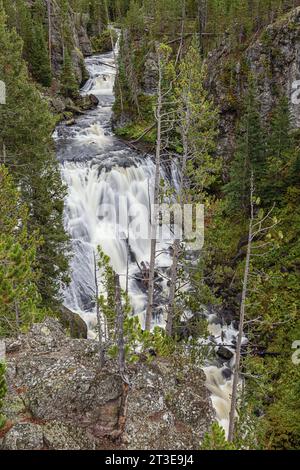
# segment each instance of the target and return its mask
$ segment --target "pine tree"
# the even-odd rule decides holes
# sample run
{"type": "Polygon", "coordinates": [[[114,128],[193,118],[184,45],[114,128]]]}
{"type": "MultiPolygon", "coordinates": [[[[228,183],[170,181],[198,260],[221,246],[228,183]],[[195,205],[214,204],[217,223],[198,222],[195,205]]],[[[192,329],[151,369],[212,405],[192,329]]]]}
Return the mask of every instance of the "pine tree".
{"type": "Polygon", "coordinates": [[[4,396],[5,397],[7,390],[6,382],[5,377],[5,370],[6,370],[4,362],[3,363],[0,359],[0,429],[3,427],[6,421],[5,416],[4,417],[1,413],[3,401],[4,396]]]}
{"type": "Polygon", "coordinates": [[[21,329],[31,324],[38,314],[37,306],[40,300],[37,288],[38,273],[35,269],[36,254],[40,241],[36,233],[29,235],[27,229],[28,215],[28,211],[25,205],[21,203],[20,193],[14,187],[12,179],[8,174],[7,170],[2,164],[0,167],[0,198],[1,202],[0,213],[0,336],[7,335],[15,335],[19,333],[21,329]]]}
{"type": "Polygon", "coordinates": [[[213,423],[211,428],[211,432],[205,434],[201,447],[201,450],[236,450],[235,445],[227,441],[224,429],[217,423],[213,423]]]}
{"type": "Polygon", "coordinates": [[[58,164],[54,152],[52,137],[55,121],[49,110],[46,102],[41,97],[34,84],[29,80],[27,68],[22,58],[22,41],[15,30],[7,31],[4,13],[0,6],[0,77],[6,83],[7,96],[6,105],[1,107],[0,120],[0,154],[5,147],[5,163],[9,168],[17,185],[21,190],[22,201],[27,205],[29,212],[27,223],[29,233],[33,233],[38,230],[43,241],[42,245],[38,246],[37,255],[36,271],[41,274],[38,280],[39,289],[44,301],[51,304],[59,295],[61,283],[67,281],[68,261],[66,255],[68,238],[63,228],[63,201],[66,190],[62,184],[58,164]]]}
{"type": "MultiPolygon", "coordinates": [[[[185,203],[194,201],[204,203],[207,196],[206,193],[217,179],[220,168],[217,160],[212,157],[215,149],[215,140],[217,133],[218,112],[213,103],[209,98],[204,86],[205,70],[201,62],[198,42],[194,41],[190,47],[184,59],[181,63],[174,94],[176,102],[177,123],[182,151],[179,162],[180,168],[180,181],[177,193],[177,199],[183,213],[185,203]]],[[[173,258],[171,272],[167,327],[168,334],[172,335],[172,327],[175,317],[175,296],[178,271],[178,265],[180,254],[180,239],[175,239],[173,246],[173,258]]]]}
{"type": "Polygon", "coordinates": [[[73,97],[77,95],[78,93],[78,86],[74,72],[70,53],[67,49],[65,52],[64,62],[61,74],[61,80],[62,86],[61,90],[64,95],[65,96],[69,97],[73,97]]]}
{"type": "Polygon", "coordinates": [[[47,46],[44,29],[42,25],[40,24],[33,23],[32,28],[32,38],[30,46],[30,54],[28,58],[28,61],[30,65],[30,70],[34,78],[45,87],[49,87],[51,84],[51,74],[49,58],[47,46]]]}
{"type": "Polygon", "coordinates": [[[248,214],[249,207],[248,200],[249,202],[251,171],[253,171],[256,187],[256,194],[260,197],[263,184],[263,180],[266,172],[265,137],[261,121],[257,96],[254,80],[250,77],[248,93],[245,99],[245,108],[238,128],[237,149],[231,166],[230,177],[230,182],[226,185],[224,189],[229,199],[229,210],[236,211],[242,210],[248,214]]]}
{"type": "MultiPolygon", "coordinates": [[[[166,102],[170,97],[170,82],[169,78],[170,66],[169,68],[171,50],[168,45],[156,43],[157,73],[158,77],[157,82],[157,98],[155,112],[157,135],[156,140],[155,163],[154,190],[153,207],[157,208],[160,201],[160,180],[161,156],[166,147],[166,143],[165,139],[168,139],[165,130],[168,120],[168,111],[166,114],[166,102]]],[[[148,282],[148,297],[145,321],[145,329],[150,331],[151,327],[154,299],[154,289],[156,254],[158,218],[158,212],[156,208],[151,215],[151,225],[150,256],[148,282]]]]}
{"type": "Polygon", "coordinates": [[[51,76],[50,63],[47,43],[46,38],[46,31],[43,24],[46,14],[43,0],[37,0],[30,9],[28,5],[24,0],[16,0],[15,5],[4,3],[4,8],[7,14],[10,27],[15,27],[18,33],[21,37],[23,41],[23,58],[27,61],[29,69],[34,79],[43,85],[47,87],[51,85],[51,76]]]}
{"type": "Polygon", "coordinates": [[[263,186],[263,201],[268,204],[276,202],[278,205],[282,200],[283,194],[289,186],[295,183],[293,175],[297,172],[297,166],[296,162],[299,161],[299,150],[294,140],[292,133],[291,118],[288,99],[284,96],[282,96],[274,110],[270,123],[269,132],[267,143],[266,173],[263,186]]]}

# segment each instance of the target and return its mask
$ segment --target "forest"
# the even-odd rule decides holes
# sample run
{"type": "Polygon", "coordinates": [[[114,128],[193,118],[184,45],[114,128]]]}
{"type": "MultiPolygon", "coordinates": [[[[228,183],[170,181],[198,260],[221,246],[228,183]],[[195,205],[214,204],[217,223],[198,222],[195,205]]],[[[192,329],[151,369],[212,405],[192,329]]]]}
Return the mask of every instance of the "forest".
{"type": "MultiPolygon", "coordinates": [[[[300,0],[0,0],[0,449],[90,449],[81,433],[88,429],[96,449],[147,449],[184,450],[300,450],[300,297],[299,293],[300,261],[300,66],[298,54],[300,43],[300,0]],[[120,389],[116,423],[107,432],[100,434],[113,414],[101,401],[96,423],[90,424],[91,411],[81,415],[75,404],[74,419],[53,415],[46,397],[59,403],[61,387],[38,391],[54,372],[54,358],[64,355],[71,361],[81,343],[83,356],[71,367],[78,372],[85,367],[106,383],[115,380],[110,390],[120,389]],[[151,234],[146,241],[136,239],[129,215],[122,229],[127,236],[114,240],[110,216],[100,204],[116,204],[123,198],[126,206],[135,203],[141,208],[140,225],[150,220],[151,234]],[[181,228],[186,206],[203,208],[203,230],[201,247],[181,228]],[[145,374],[144,385],[159,369],[173,388],[156,383],[141,398],[139,375],[145,374]],[[68,444],[60,444],[48,433],[55,420],[68,427],[68,444]],[[38,444],[18,427],[25,423],[41,428],[43,444],[38,444]],[[157,234],[165,228],[164,209],[169,217],[171,239],[165,244],[157,234]],[[41,369],[28,361],[32,351],[34,356],[51,354],[41,369]],[[140,401],[145,423],[137,425],[134,403],[140,401]],[[56,324],[57,340],[45,337],[47,326],[56,324]],[[26,404],[26,412],[16,411],[16,398],[26,404]],[[159,415],[159,393],[163,393],[163,410],[159,415]],[[197,419],[187,417],[190,404],[197,419]],[[13,446],[12,432],[21,433],[13,446]],[[191,388],[195,377],[199,392],[191,388]],[[12,368],[22,371],[12,378],[12,368]]],[[[90,403],[90,389],[78,386],[70,402],[90,403]]],[[[107,402],[114,403],[115,396],[109,395],[107,402]]]]}

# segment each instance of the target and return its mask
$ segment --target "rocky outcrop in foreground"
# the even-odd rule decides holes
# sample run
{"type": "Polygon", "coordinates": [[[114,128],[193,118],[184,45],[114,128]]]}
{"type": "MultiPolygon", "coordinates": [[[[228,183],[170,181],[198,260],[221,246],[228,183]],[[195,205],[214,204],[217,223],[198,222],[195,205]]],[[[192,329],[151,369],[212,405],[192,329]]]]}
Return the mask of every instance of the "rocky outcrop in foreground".
{"type": "Polygon", "coordinates": [[[16,340],[12,339],[6,340],[7,381],[9,390],[5,400],[3,411],[7,418],[6,427],[0,431],[0,448],[5,449],[185,449],[197,449],[205,432],[209,430],[214,415],[206,385],[203,371],[185,363],[156,358],[149,364],[141,357],[138,363],[129,367],[128,374],[130,384],[128,388],[117,372],[114,362],[109,360],[101,371],[98,366],[97,341],[68,338],[59,322],[53,319],[48,319],[43,323],[34,325],[29,333],[21,336],[16,340]]]}

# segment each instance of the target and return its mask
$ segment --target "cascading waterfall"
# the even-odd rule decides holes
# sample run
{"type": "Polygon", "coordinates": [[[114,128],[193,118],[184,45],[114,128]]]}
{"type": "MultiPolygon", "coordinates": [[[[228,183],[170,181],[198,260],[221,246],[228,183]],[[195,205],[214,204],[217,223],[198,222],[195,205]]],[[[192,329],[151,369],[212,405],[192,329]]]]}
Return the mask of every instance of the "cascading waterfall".
{"type": "MultiPolygon", "coordinates": [[[[134,216],[136,230],[143,230],[148,223],[151,200],[153,196],[154,164],[150,156],[143,157],[129,148],[112,134],[110,123],[114,98],[113,89],[115,77],[115,56],[118,52],[118,43],[114,52],[87,58],[86,64],[90,77],[80,93],[96,95],[99,101],[99,106],[78,119],[75,125],[69,126],[62,124],[58,127],[55,133],[58,157],[61,163],[62,176],[68,187],[68,193],[65,203],[65,225],[72,238],[73,257],[71,264],[71,282],[64,292],[64,303],[70,310],[80,313],[88,325],[91,337],[96,334],[92,330],[96,326],[94,264],[94,254],[99,245],[110,258],[113,268],[120,276],[121,286],[125,287],[127,269],[129,274],[129,294],[134,314],[138,315],[143,326],[147,300],[147,293],[141,284],[139,276],[141,264],[150,260],[150,241],[146,236],[136,238],[128,227],[126,214],[133,206],[136,210],[134,216]]],[[[231,382],[228,372],[233,364],[234,358],[229,365],[209,364],[205,368],[207,379],[207,386],[211,393],[218,420],[227,431],[230,404],[231,382]]],[[[238,332],[231,327],[227,327],[221,335],[220,327],[214,323],[214,316],[208,316],[211,339],[214,345],[220,343],[231,344],[238,332]]],[[[171,236],[169,240],[167,235],[157,248],[161,253],[157,260],[161,268],[168,269],[171,263],[169,251],[171,236]]],[[[156,316],[153,320],[153,324],[165,325],[164,309],[156,308],[156,316]]],[[[161,292],[167,292],[167,281],[161,278],[161,292]]],[[[177,185],[174,167],[171,171],[172,183],[177,185]]]]}

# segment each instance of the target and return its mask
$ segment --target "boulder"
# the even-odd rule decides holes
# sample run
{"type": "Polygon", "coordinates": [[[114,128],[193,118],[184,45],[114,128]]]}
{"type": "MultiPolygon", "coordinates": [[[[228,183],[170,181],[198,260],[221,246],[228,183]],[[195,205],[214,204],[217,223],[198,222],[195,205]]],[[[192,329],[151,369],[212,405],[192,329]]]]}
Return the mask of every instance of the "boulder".
{"type": "Polygon", "coordinates": [[[117,361],[106,358],[104,366],[100,370],[99,361],[98,342],[94,340],[76,339],[68,337],[59,321],[53,318],[47,318],[43,323],[33,325],[29,332],[19,336],[19,349],[6,353],[8,391],[3,404],[3,412],[7,418],[9,425],[2,433],[2,449],[102,449],[117,445],[119,449],[175,449],[196,449],[205,433],[209,431],[214,415],[209,393],[205,385],[205,376],[202,369],[182,360],[166,359],[153,356],[151,363],[140,354],[137,364],[128,364],[127,371],[130,387],[126,384],[118,372],[117,361]]]}
{"type": "Polygon", "coordinates": [[[85,95],[83,96],[79,95],[75,100],[75,105],[81,109],[81,110],[85,111],[96,108],[98,106],[99,102],[98,98],[94,95],[92,94],[88,94],[90,95],[85,95]]]}
{"type": "Polygon", "coordinates": [[[18,423],[10,429],[5,435],[3,439],[2,443],[0,447],[3,450],[38,450],[43,448],[43,433],[42,428],[39,424],[25,423],[18,423]]]}
{"type": "Polygon", "coordinates": [[[232,351],[224,346],[220,345],[217,350],[217,354],[220,358],[225,360],[228,361],[231,359],[232,359],[233,355],[234,355],[232,351]]]}
{"type": "Polygon", "coordinates": [[[61,422],[57,421],[51,421],[43,426],[43,437],[46,448],[52,450],[94,450],[96,447],[96,443],[95,439],[81,428],[73,425],[65,424],[61,422]]]}
{"type": "Polygon", "coordinates": [[[82,338],[86,339],[88,334],[88,330],[87,325],[80,315],[71,311],[66,306],[61,306],[60,311],[60,320],[63,326],[70,330],[70,334],[72,338],[82,338]]]}

